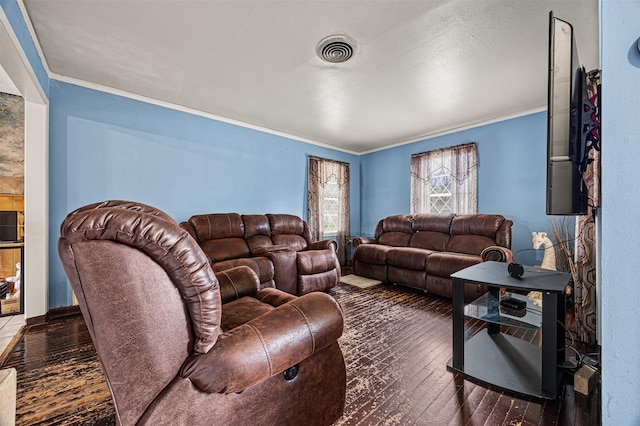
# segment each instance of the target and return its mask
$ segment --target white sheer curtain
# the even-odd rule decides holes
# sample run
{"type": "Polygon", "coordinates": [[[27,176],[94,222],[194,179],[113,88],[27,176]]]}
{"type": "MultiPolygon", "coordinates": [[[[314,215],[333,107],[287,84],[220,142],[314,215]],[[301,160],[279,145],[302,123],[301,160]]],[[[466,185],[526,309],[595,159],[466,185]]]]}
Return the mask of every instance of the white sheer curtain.
{"type": "Polygon", "coordinates": [[[412,155],[411,160],[411,213],[446,213],[469,214],[477,212],[477,147],[475,142],[431,151],[412,155]]]}
{"type": "Polygon", "coordinates": [[[341,264],[346,264],[349,256],[347,242],[350,235],[349,176],[349,164],[337,161],[314,157],[309,157],[308,191],[308,223],[314,240],[321,240],[327,238],[335,238],[338,246],[338,258],[341,264]]]}

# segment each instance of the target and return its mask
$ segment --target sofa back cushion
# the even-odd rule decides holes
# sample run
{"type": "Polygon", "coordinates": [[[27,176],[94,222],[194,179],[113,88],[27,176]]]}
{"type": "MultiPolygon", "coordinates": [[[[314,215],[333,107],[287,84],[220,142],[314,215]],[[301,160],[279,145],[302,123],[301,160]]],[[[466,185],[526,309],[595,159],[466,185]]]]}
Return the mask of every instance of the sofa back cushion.
{"type": "Polygon", "coordinates": [[[503,216],[499,215],[481,214],[472,214],[468,215],[458,215],[453,218],[451,225],[451,237],[448,242],[445,251],[478,255],[487,247],[497,245],[496,240],[496,234],[505,220],[503,216]]]}
{"type": "Polygon", "coordinates": [[[249,247],[252,252],[259,248],[273,245],[271,238],[271,233],[269,221],[266,215],[257,215],[242,215],[242,219],[244,223],[245,235],[245,239],[249,247]]]}
{"type": "Polygon", "coordinates": [[[290,250],[297,251],[304,250],[311,241],[310,231],[307,224],[300,218],[294,215],[282,214],[267,214],[269,221],[271,232],[271,238],[274,245],[284,245],[288,246],[290,250]]]}
{"type": "Polygon", "coordinates": [[[413,216],[412,228],[414,232],[409,243],[410,247],[420,248],[437,251],[444,251],[450,238],[450,227],[454,214],[417,214],[413,216]]]}
{"type": "Polygon", "coordinates": [[[377,227],[375,236],[379,244],[394,246],[400,246],[404,247],[408,246],[412,233],[412,217],[409,215],[393,215],[382,220],[377,227]]]}
{"type": "Polygon", "coordinates": [[[250,253],[249,248],[244,238],[244,224],[240,215],[235,213],[222,213],[218,214],[208,214],[192,216],[189,220],[195,231],[199,243],[203,250],[213,263],[235,258],[249,257],[250,253]]]}

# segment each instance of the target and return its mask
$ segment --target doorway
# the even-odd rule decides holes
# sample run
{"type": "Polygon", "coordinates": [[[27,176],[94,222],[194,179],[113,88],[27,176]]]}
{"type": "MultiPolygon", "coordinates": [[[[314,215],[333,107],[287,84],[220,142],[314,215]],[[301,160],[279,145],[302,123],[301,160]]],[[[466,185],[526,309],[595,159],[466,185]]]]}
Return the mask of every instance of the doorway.
{"type": "Polygon", "coordinates": [[[21,278],[24,253],[24,101],[8,78],[3,75],[0,79],[0,316],[15,315],[22,314],[24,310],[22,284],[21,278]]]}
{"type": "Polygon", "coordinates": [[[3,9],[0,7],[0,44],[2,51],[0,58],[0,66],[5,72],[7,77],[14,85],[17,92],[24,100],[24,212],[24,245],[23,270],[20,277],[23,282],[24,317],[28,324],[30,319],[43,319],[48,310],[49,221],[48,216],[48,120],[49,114],[48,99],[3,9]]]}

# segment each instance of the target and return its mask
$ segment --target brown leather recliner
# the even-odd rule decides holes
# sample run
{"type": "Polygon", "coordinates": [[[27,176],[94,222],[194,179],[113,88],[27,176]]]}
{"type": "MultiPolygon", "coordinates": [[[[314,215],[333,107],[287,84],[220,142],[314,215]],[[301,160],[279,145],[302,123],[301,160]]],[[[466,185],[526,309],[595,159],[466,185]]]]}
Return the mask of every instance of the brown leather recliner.
{"type": "MultiPolygon", "coordinates": [[[[295,266],[292,270],[297,274],[288,281],[283,279],[275,285],[295,289],[294,294],[306,294],[313,291],[323,291],[336,285],[340,280],[341,268],[336,253],[336,242],[331,240],[313,241],[311,237],[311,233],[307,223],[297,216],[285,214],[267,214],[271,231],[271,239],[276,246],[284,245],[290,250],[295,252],[295,266]]],[[[274,260],[275,265],[279,263],[274,260]]]]}
{"type": "Polygon", "coordinates": [[[209,425],[213,424],[238,425],[256,424],[273,425],[329,425],[341,416],[345,401],[346,379],[344,359],[337,341],[344,329],[341,308],[329,295],[317,292],[297,297],[272,288],[259,290],[259,278],[249,267],[230,268],[216,276],[200,246],[166,214],[150,206],[132,202],[110,201],[80,208],[68,215],[62,225],[58,248],[61,260],[76,296],[103,367],[115,406],[117,423],[123,425],[209,425]]]}

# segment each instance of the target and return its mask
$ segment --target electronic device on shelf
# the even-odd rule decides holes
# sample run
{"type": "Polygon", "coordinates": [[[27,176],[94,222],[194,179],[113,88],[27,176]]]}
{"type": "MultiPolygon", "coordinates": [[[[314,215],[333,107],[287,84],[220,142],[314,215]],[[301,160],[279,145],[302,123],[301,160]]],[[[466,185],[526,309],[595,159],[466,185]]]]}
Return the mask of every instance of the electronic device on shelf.
{"type": "Polygon", "coordinates": [[[525,310],[526,308],[526,303],[525,301],[510,297],[506,298],[505,298],[500,301],[500,305],[507,308],[515,310],[525,310]]]}

